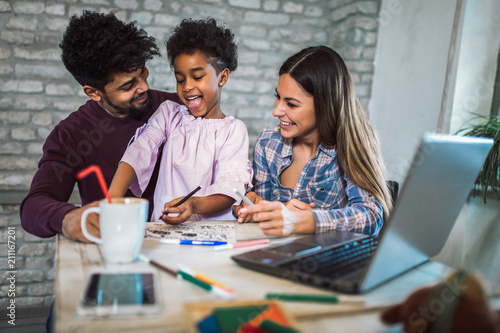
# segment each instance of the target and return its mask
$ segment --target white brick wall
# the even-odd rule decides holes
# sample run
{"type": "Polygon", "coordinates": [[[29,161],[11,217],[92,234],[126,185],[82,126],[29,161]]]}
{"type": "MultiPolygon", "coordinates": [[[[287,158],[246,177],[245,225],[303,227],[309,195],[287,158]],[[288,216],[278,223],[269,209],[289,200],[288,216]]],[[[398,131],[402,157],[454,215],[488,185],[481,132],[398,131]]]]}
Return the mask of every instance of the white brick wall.
{"type": "Polygon", "coordinates": [[[167,61],[164,40],[170,29],[179,23],[182,18],[201,18],[212,17],[227,24],[235,34],[239,49],[239,67],[231,76],[223,92],[222,108],[225,113],[240,118],[247,124],[252,148],[257,136],[263,128],[275,123],[271,114],[274,104],[273,92],[277,82],[277,70],[282,61],[303,47],[320,44],[332,46],[344,57],[353,75],[362,104],[366,107],[371,94],[374,51],[377,39],[379,0],[162,0],[64,0],[46,1],[12,0],[0,2],[0,254],[0,307],[9,299],[4,297],[7,284],[3,276],[6,247],[5,229],[9,226],[16,227],[18,238],[18,277],[18,306],[48,305],[53,299],[53,277],[54,239],[42,240],[23,231],[19,223],[19,203],[12,205],[1,201],[5,193],[14,188],[27,191],[41,155],[41,146],[51,129],[86,100],[76,81],[67,73],[60,59],[59,42],[71,15],[80,13],[85,9],[107,12],[113,9],[119,18],[125,21],[134,21],[155,38],[163,56],[149,62],[151,88],[174,91],[175,82],[167,61]]]}

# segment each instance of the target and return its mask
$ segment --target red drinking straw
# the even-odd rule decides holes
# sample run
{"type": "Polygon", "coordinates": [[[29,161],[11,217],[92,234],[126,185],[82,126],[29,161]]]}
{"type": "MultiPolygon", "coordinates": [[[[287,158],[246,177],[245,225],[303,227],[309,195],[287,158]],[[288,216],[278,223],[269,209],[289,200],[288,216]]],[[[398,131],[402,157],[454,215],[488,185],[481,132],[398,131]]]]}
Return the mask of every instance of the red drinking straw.
{"type": "Polygon", "coordinates": [[[94,172],[95,173],[100,185],[103,192],[108,202],[111,203],[111,199],[108,192],[108,189],[101,171],[100,167],[96,165],[90,165],[90,166],[79,172],[78,172],[76,176],[78,180],[79,180],[85,177],[92,172],[94,172]]]}

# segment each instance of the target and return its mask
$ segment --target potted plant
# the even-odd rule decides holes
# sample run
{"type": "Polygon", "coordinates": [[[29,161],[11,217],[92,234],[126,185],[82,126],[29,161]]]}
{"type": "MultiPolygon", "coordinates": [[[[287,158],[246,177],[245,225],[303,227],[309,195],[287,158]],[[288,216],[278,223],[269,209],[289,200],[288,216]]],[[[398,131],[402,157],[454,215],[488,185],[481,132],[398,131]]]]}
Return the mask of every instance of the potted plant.
{"type": "Polygon", "coordinates": [[[494,139],[494,143],[477,177],[474,187],[474,191],[479,187],[483,194],[483,201],[486,203],[487,194],[490,189],[500,198],[500,119],[494,116],[490,117],[477,114],[473,114],[482,121],[479,123],[468,126],[458,131],[457,134],[461,134],[465,136],[485,137],[494,139]]]}
{"type": "Polygon", "coordinates": [[[465,136],[492,138],[494,143],[478,175],[470,197],[466,201],[447,242],[440,253],[435,259],[452,267],[457,267],[478,272],[485,278],[493,282],[500,282],[500,222],[500,163],[500,117],[491,117],[474,114],[475,124],[469,123],[465,125],[456,133],[465,136]],[[482,196],[475,195],[482,191],[482,196]]]}

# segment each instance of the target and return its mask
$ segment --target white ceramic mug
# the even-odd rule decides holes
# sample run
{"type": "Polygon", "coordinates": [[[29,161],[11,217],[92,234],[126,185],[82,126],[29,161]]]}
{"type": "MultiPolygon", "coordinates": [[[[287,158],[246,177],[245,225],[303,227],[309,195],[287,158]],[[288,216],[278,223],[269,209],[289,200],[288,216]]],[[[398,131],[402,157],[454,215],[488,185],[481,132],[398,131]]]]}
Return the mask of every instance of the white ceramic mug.
{"type": "Polygon", "coordinates": [[[139,198],[113,198],[111,204],[105,199],[99,201],[99,207],[92,207],[84,211],[81,220],[81,226],[84,236],[88,239],[102,246],[103,256],[107,263],[128,263],[136,260],[142,246],[148,214],[148,200],[139,198]],[[86,220],[89,213],[98,213],[100,216],[100,228],[101,238],[97,238],[89,233],[86,227],[86,220]]]}

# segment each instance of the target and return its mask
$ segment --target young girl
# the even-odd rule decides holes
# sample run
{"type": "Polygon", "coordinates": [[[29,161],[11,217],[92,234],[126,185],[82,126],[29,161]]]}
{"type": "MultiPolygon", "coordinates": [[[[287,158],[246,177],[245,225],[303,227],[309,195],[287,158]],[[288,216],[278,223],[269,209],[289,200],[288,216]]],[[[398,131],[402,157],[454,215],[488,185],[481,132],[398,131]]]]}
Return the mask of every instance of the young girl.
{"type": "Polygon", "coordinates": [[[238,222],[257,221],[267,235],[287,235],[291,233],[311,233],[334,229],[339,229],[377,235],[392,206],[377,138],[355,96],[353,83],[344,61],[336,52],[325,46],[308,47],[289,58],[280,69],[273,115],[280,120],[279,126],[265,129],[257,140],[253,160],[255,192],[250,192],[246,195],[256,205],[235,207],[235,213],[239,213],[238,222]]]}
{"type": "Polygon", "coordinates": [[[218,26],[214,19],[204,21],[184,20],[174,30],[166,43],[168,58],[173,69],[177,83],[177,92],[185,106],[169,101],[162,104],[150,119],[147,124],[137,130],[135,137],[122,158],[110,187],[110,196],[122,196],[130,186],[135,195],[140,195],[147,186],[157,160],[159,148],[163,145],[158,179],[154,197],[153,221],[160,220],[170,224],[178,224],[188,220],[213,219],[225,220],[234,218],[231,213],[231,207],[237,197],[233,191],[233,187],[244,191],[250,183],[252,171],[248,159],[248,133],[243,122],[223,113],[220,106],[222,88],[226,83],[230,74],[237,66],[237,50],[234,40],[234,35],[227,29],[218,26]],[[179,206],[173,207],[179,200],[200,185],[201,190],[179,206]]]}

